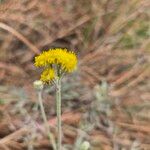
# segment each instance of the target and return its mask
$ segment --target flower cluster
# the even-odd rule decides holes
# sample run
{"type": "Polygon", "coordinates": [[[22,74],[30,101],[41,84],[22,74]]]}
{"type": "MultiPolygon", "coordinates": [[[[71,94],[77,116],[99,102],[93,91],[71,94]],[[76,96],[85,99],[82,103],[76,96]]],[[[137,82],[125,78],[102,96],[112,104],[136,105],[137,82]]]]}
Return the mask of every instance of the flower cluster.
{"type": "Polygon", "coordinates": [[[47,51],[45,51],[41,54],[39,56],[35,57],[35,66],[38,67],[46,67],[46,68],[43,72],[41,76],[41,80],[45,82],[53,80],[55,77],[55,73],[58,72],[58,67],[61,71],[62,72],[67,72],[67,73],[71,72],[76,68],[77,62],[77,58],[74,52],[70,51],[69,51],[66,49],[57,48],[55,49],[51,49],[47,51]]]}
{"type": "Polygon", "coordinates": [[[55,76],[54,69],[50,68],[46,68],[48,69],[45,69],[41,75],[41,80],[44,82],[50,81],[54,79],[55,76]]]}

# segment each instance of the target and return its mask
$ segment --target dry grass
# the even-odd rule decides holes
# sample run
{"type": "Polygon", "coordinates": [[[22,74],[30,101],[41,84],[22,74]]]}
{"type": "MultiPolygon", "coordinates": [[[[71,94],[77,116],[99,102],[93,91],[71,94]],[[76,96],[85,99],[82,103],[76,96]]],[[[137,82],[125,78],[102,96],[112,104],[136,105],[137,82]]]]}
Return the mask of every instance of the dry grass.
{"type": "MultiPolygon", "coordinates": [[[[150,71],[150,42],[149,37],[150,33],[149,22],[150,16],[149,12],[150,4],[149,0],[129,0],[125,1],[119,0],[85,0],[72,1],[66,0],[31,0],[24,0],[20,1],[16,0],[2,0],[0,3],[0,82],[2,86],[0,89],[0,114],[0,131],[0,138],[1,136],[0,145],[2,150],[24,149],[26,144],[22,138],[22,132],[18,141],[9,139],[10,136],[16,135],[19,131],[24,129],[24,125],[27,119],[23,119],[29,111],[28,115],[35,116],[34,120],[40,122],[38,118],[38,113],[33,114],[33,107],[35,103],[35,94],[32,88],[32,81],[38,78],[39,73],[35,69],[33,65],[33,57],[42,50],[52,47],[66,47],[75,50],[79,57],[79,65],[78,70],[72,78],[68,77],[64,82],[68,81],[64,88],[63,92],[65,101],[63,108],[64,115],[67,121],[65,123],[69,125],[64,127],[64,135],[65,133],[64,143],[70,144],[74,142],[80,128],[79,123],[82,124],[82,120],[87,121],[90,127],[93,122],[99,122],[101,125],[94,124],[94,128],[86,132],[86,138],[91,141],[94,150],[104,149],[104,150],[124,148],[129,149],[133,148],[135,143],[142,149],[148,150],[150,146],[149,132],[150,114],[149,110],[150,106],[149,102],[150,98],[150,83],[149,79],[150,71]],[[90,121],[91,110],[97,109],[96,105],[100,107],[103,102],[97,103],[95,96],[95,87],[100,85],[106,80],[108,84],[108,92],[109,98],[112,104],[111,109],[112,113],[109,117],[106,112],[94,112],[96,120],[90,121]],[[28,111],[18,116],[18,106],[28,111]],[[23,86],[23,89],[17,87],[18,93],[14,91],[14,86],[23,86]],[[74,113],[77,119],[72,121],[71,113],[74,113]],[[116,129],[115,133],[109,132],[112,127],[116,129]],[[18,146],[11,148],[9,144],[18,146]],[[21,101],[19,104],[20,99],[25,99],[28,101],[21,101]],[[9,121],[12,115],[15,119],[9,121]],[[90,107],[94,100],[94,107],[90,107]],[[6,140],[8,145],[2,142],[6,140]],[[84,114],[88,114],[86,119],[84,114]]],[[[45,135],[41,130],[31,145],[41,150],[48,147],[48,142],[39,140],[45,135]],[[41,141],[38,145],[36,141],[41,141]]],[[[54,107],[53,97],[45,92],[45,103],[51,106],[51,111],[46,112],[51,116],[55,115],[53,105],[54,107]]],[[[53,93],[53,89],[48,89],[47,92],[53,93]]],[[[29,120],[27,126],[31,124],[29,120]]],[[[56,119],[54,118],[51,123],[56,119]]]]}

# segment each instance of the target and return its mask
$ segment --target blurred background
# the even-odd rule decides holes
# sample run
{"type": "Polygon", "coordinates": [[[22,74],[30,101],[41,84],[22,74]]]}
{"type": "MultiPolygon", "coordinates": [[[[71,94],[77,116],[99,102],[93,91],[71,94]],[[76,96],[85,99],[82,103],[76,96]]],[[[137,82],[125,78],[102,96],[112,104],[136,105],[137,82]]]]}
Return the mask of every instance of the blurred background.
{"type": "MultiPolygon", "coordinates": [[[[34,67],[34,57],[44,50],[56,47],[67,48],[75,51],[79,59],[78,67],[75,73],[66,76],[63,80],[62,98],[63,98],[62,112],[63,130],[63,140],[64,150],[83,150],[79,147],[86,141],[89,142],[91,150],[150,150],[150,51],[150,0],[0,0],[0,150],[49,150],[50,146],[47,139],[42,125],[42,121],[37,103],[37,96],[33,86],[33,81],[39,79],[41,70],[34,67]]],[[[46,86],[43,92],[43,100],[49,122],[52,127],[52,131],[55,135],[56,112],[55,111],[55,90],[53,86],[46,86]]]]}

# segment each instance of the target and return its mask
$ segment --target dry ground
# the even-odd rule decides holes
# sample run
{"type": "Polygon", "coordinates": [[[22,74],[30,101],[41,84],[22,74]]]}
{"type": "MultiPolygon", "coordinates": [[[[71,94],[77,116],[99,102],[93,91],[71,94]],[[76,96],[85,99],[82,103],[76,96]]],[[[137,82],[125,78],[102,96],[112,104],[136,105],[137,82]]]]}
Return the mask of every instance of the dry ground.
{"type": "MultiPolygon", "coordinates": [[[[64,47],[75,50],[79,59],[78,70],[73,74],[67,76],[64,80],[62,93],[63,97],[62,116],[63,120],[64,142],[65,149],[79,149],[79,145],[86,139],[90,142],[92,150],[150,150],[150,82],[149,78],[150,74],[150,26],[149,22],[150,16],[150,4],[149,0],[87,0],[71,0],[31,0],[1,0],[0,3],[0,150],[33,150],[33,148],[37,150],[48,150],[49,144],[43,130],[41,118],[36,104],[37,100],[36,93],[32,86],[33,81],[39,78],[40,70],[36,69],[33,64],[35,56],[43,50],[54,47],[64,47]]],[[[54,89],[51,87],[46,87],[43,96],[46,110],[49,120],[55,135],[55,108],[54,89]]]]}

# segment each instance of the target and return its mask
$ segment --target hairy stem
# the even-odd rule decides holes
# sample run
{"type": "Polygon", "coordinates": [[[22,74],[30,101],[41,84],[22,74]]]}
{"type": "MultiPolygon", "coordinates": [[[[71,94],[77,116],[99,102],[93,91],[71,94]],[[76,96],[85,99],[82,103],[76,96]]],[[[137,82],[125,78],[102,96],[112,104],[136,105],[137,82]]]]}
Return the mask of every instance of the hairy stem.
{"type": "Polygon", "coordinates": [[[56,108],[57,111],[57,127],[58,137],[57,150],[62,150],[62,136],[61,121],[61,78],[58,77],[56,80],[56,103],[57,107],[56,105],[57,109],[56,108]]]}
{"type": "Polygon", "coordinates": [[[56,147],[56,145],[55,140],[53,135],[50,131],[50,127],[48,122],[46,116],[43,104],[42,99],[42,93],[40,90],[38,93],[38,98],[41,111],[42,116],[46,130],[46,132],[47,132],[50,143],[51,144],[52,144],[53,149],[56,150],[57,150],[56,147]]]}

